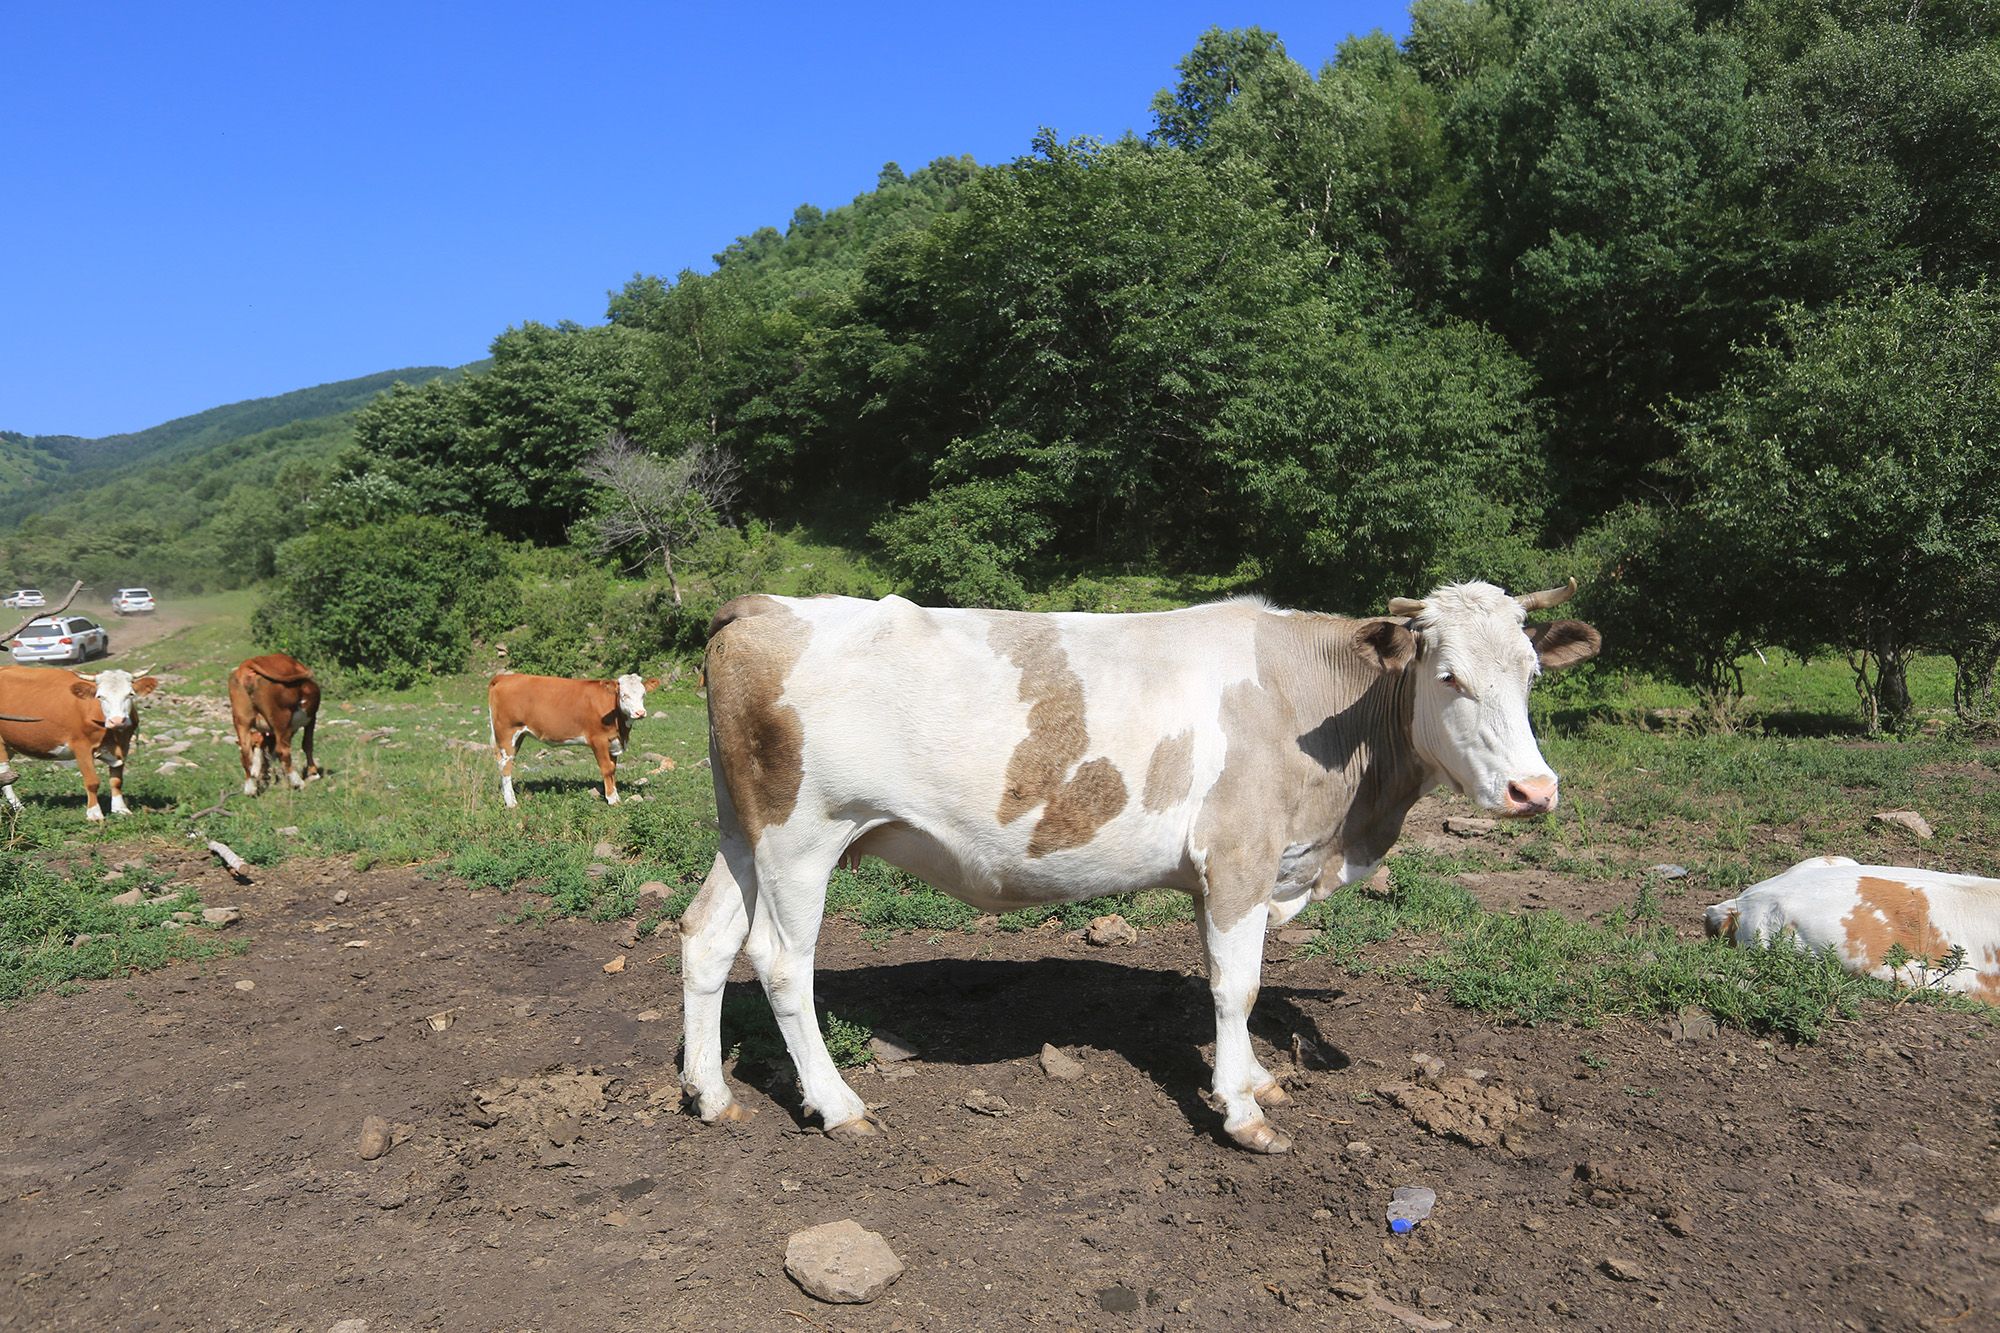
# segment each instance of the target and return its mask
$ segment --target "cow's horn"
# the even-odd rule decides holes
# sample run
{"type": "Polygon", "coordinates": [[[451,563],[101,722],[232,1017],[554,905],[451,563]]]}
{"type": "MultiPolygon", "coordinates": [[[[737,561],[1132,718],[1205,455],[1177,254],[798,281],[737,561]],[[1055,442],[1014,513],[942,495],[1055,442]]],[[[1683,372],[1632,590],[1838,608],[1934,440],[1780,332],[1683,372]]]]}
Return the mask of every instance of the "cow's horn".
{"type": "Polygon", "coordinates": [[[1395,597],[1389,600],[1388,611],[1391,616],[1404,617],[1413,617],[1421,613],[1425,608],[1425,602],[1419,599],[1395,597]]]}
{"type": "Polygon", "coordinates": [[[1520,596],[1516,599],[1525,611],[1532,612],[1548,609],[1562,604],[1570,599],[1578,589],[1577,581],[1572,575],[1564,585],[1520,596]]]}

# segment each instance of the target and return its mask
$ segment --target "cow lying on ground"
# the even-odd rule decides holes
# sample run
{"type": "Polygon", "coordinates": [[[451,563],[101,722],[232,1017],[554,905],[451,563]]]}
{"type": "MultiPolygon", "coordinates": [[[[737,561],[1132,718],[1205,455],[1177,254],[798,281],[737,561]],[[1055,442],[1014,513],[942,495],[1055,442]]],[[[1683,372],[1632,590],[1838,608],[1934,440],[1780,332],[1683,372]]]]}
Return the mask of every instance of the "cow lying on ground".
{"type": "Polygon", "coordinates": [[[1767,947],[1789,929],[1799,947],[1834,953],[1850,972],[1910,986],[1952,990],[2000,1005],[2000,881],[1929,870],[1862,865],[1849,858],[1829,856],[1806,860],[1706,910],[1706,932],[1744,947],[1767,947]],[[1951,966],[1956,951],[1961,951],[1962,965],[1951,966]]]}
{"type": "Polygon", "coordinates": [[[629,722],[645,718],[644,695],[659,682],[628,673],[612,681],[574,679],[507,673],[494,676],[489,684],[489,709],[505,804],[511,808],[517,805],[513,782],[513,762],[522,735],[531,734],[547,743],[588,744],[599,762],[606,802],[615,805],[619,800],[615,779],[615,760],[629,740],[629,722]]]}
{"type": "Polygon", "coordinates": [[[321,692],[309,669],[290,655],[277,653],[249,658],[229,673],[228,686],[232,722],[245,775],[244,795],[256,795],[263,782],[279,773],[285,774],[293,788],[302,788],[305,779],[320,776],[313,754],[314,731],[321,692]],[[305,762],[303,778],[292,762],[291,739],[297,727],[305,762]]]}
{"type": "Polygon", "coordinates": [[[1425,790],[1446,784],[1498,815],[1533,816],[1555,808],[1558,785],[1531,732],[1526,699],[1535,674],[1589,659],[1599,648],[1596,630],[1573,620],[1524,627],[1524,613],[1566,600],[1570,587],[1516,599],[1483,582],[1441,587],[1422,602],[1393,600],[1390,617],[1356,620],[1270,608],[1248,599],[1144,616],[922,609],[905,600],[738,598],[717,612],[706,655],[711,757],[720,825],[720,849],[702,890],[682,919],[686,1091],[703,1120],[739,1115],[722,1072],[719,1005],[732,960],[746,945],[797,1067],[804,1103],[830,1130],[873,1133],[864,1104],[834,1069],[814,1014],[813,967],[829,872],[842,857],[878,856],[992,913],[1161,886],[1195,896],[1217,1019],[1214,1093],[1226,1105],[1225,1131],[1246,1148],[1282,1153],[1290,1141],[1261,1111],[1286,1097],[1252,1053],[1246,1021],[1258,989],[1264,933],[1339,884],[1369,877],[1395,841],[1407,812],[1425,790]]]}
{"type": "Polygon", "coordinates": [[[82,778],[86,797],[86,818],[95,821],[105,818],[98,802],[99,784],[92,756],[103,757],[109,770],[111,813],[130,814],[123,797],[122,782],[127,753],[137,730],[136,697],[153,692],[159,681],[149,674],[112,669],[89,675],[55,668],[0,666],[0,755],[0,789],[15,810],[24,806],[14,789],[17,777],[10,764],[13,754],[52,759],[74,757],[82,778]]]}

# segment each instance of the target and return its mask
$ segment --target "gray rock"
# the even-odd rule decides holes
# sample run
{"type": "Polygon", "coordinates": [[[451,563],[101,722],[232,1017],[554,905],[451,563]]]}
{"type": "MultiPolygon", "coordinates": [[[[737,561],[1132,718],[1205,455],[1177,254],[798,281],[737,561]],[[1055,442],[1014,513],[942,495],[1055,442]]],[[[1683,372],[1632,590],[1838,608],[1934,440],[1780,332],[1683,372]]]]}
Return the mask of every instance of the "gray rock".
{"type": "Polygon", "coordinates": [[[349,900],[350,896],[348,891],[344,889],[340,889],[335,891],[332,897],[332,902],[337,906],[346,904],[349,900]]]}
{"type": "Polygon", "coordinates": [[[1048,1077],[1061,1081],[1074,1081],[1083,1077],[1087,1070],[1081,1062],[1050,1044],[1045,1043],[1041,1050],[1040,1057],[1041,1068],[1048,1077]]]}
{"type": "Polygon", "coordinates": [[[607,840],[600,840],[593,845],[591,855],[600,860],[611,860],[617,858],[617,848],[607,840]]]}
{"type": "Polygon", "coordinates": [[[878,1064],[888,1065],[916,1058],[919,1053],[913,1046],[893,1033],[884,1030],[875,1032],[868,1044],[878,1064]]]}
{"type": "Polygon", "coordinates": [[[652,897],[663,900],[672,896],[672,890],[665,882],[656,880],[646,882],[639,886],[638,893],[640,897],[652,897]]]}
{"type": "Polygon", "coordinates": [[[1444,828],[1446,832],[1465,838],[1482,836],[1492,833],[1497,829],[1498,823],[1494,819],[1474,817],[1456,816],[1445,819],[1444,828]]]}
{"type": "Polygon", "coordinates": [[[1276,937],[1281,944],[1297,946],[1309,943],[1318,936],[1319,930],[1307,927],[1287,927],[1277,932],[1276,937]]]}
{"type": "Polygon", "coordinates": [[[1003,1097],[975,1087],[964,1098],[963,1105],[968,1109],[980,1114],[996,1117],[1000,1117],[1012,1114],[1015,1108],[1003,1097]]]}
{"type": "Polygon", "coordinates": [[[237,923],[241,918],[241,910],[233,906],[205,907],[201,913],[202,922],[211,926],[224,927],[237,923]]]}
{"type": "Polygon", "coordinates": [[[1678,1041],[1694,1041],[1705,1040],[1715,1037],[1719,1031],[1719,1025],[1713,1016],[1701,1011],[1690,1009],[1683,1012],[1668,1023],[1669,1036],[1678,1041]]]}
{"type": "Polygon", "coordinates": [[[114,896],[109,900],[113,905],[126,906],[138,905],[144,898],[143,890],[135,888],[114,896]]]}
{"type": "Polygon", "coordinates": [[[1660,863],[1648,867],[1647,873],[1661,879],[1671,880],[1686,877],[1690,871],[1684,866],[1673,863],[1660,863]]]}
{"type": "Polygon", "coordinates": [[[863,1228],[851,1218],[796,1232],[788,1239],[785,1266],[787,1274],[812,1297],[830,1303],[860,1304],[876,1299],[903,1274],[904,1265],[880,1235],[863,1228]]]}
{"type": "Polygon", "coordinates": [[[1647,1280],[1646,1270],[1637,1262],[1628,1258],[1611,1257],[1602,1261],[1600,1268],[1609,1276],[1621,1282],[1638,1282],[1647,1280]]]}
{"type": "Polygon", "coordinates": [[[1910,831],[1920,840],[1931,840],[1935,833],[1925,818],[1913,810],[1897,810],[1877,813],[1872,817],[1877,821],[1903,827],[1910,831]]]}

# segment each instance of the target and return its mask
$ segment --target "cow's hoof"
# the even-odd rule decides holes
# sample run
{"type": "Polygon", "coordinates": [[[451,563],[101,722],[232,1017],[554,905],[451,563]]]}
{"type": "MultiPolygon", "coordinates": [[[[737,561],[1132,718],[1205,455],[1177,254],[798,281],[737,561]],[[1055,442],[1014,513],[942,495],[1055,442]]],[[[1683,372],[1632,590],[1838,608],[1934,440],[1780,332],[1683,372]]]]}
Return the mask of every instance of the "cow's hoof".
{"type": "Polygon", "coordinates": [[[1268,1154],[1280,1154],[1290,1152],[1292,1145],[1291,1137],[1268,1121],[1258,1120],[1229,1131],[1230,1137],[1243,1147],[1252,1151],[1268,1154]]]}
{"type": "Polygon", "coordinates": [[[254,797],[257,793],[257,784],[253,781],[245,781],[242,790],[242,795],[254,797]]]}
{"type": "Polygon", "coordinates": [[[881,1126],[871,1114],[864,1113],[838,1125],[825,1126],[824,1133],[830,1137],[852,1139],[873,1139],[881,1136],[883,1132],[881,1126]]]}
{"type": "Polygon", "coordinates": [[[1288,1105],[1292,1100],[1289,1095],[1277,1081],[1274,1079],[1254,1090],[1253,1095],[1259,1105],[1267,1108],[1288,1105]]]}
{"type": "Polygon", "coordinates": [[[753,1112],[735,1100],[731,1100],[713,1112],[706,1112],[701,1109],[699,1100],[695,1098],[695,1108],[697,1116],[706,1124],[745,1124],[752,1118],[753,1112]]]}
{"type": "Polygon", "coordinates": [[[93,807],[86,811],[86,820],[92,822],[102,822],[104,819],[104,815],[100,809],[93,807]]]}

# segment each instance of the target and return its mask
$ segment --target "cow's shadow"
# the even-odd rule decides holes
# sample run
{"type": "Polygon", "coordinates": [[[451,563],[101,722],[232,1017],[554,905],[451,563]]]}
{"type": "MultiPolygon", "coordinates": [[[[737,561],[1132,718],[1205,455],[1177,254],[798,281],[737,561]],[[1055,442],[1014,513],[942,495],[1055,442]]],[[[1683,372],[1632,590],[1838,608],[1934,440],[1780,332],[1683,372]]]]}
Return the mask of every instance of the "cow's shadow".
{"type": "MultiPolygon", "coordinates": [[[[1204,1097],[1213,1072],[1201,1048],[1214,1040],[1213,1002],[1205,978],[1176,970],[1091,958],[1052,958],[1036,960],[941,959],[818,970],[815,985],[820,1009],[893,1033],[916,1048],[922,1060],[933,1064],[986,1065],[1038,1057],[1043,1044],[1112,1052],[1146,1075],[1196,1125],[1223,1141],[1223,1116],[1204,1097]]],[[[1321,1053],[1313,1068],[1340,1069],[1351,1063],[1304,1006],[1319,1008],[1344,993],[1336,987],[1264,986],[1250,1019],[1253,1036],[1286,1053],[1296,1033],[1321,1053]]],[[[767,1064],[740,1061],[736,1076],[760,1088],[806,1125],[788,1060],[780,1057],[767,1064]]],[[[769,1016],[761,988],[754,982],[731,982],[724,1000],[728,1012],[762,1028],[769,1016]]]]}

